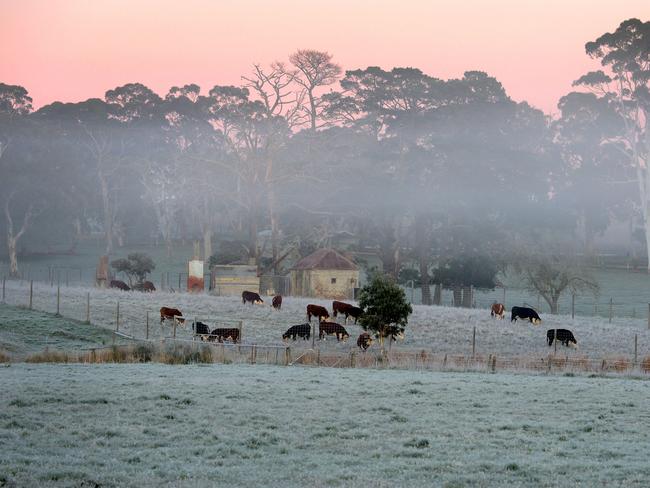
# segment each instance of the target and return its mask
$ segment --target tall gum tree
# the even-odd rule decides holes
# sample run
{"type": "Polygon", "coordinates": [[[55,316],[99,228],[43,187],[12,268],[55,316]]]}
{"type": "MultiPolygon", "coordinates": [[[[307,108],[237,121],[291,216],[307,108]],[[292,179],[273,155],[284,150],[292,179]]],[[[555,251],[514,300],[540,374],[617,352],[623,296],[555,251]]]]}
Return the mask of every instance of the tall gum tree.
{"type": "MultiPolygon", "coordinates": [[[[650,21],[646,22],[633,18],[622,22],[614,32],[604,34],[585,45],[586,53],[592,58],[600,60],[603,70],[590,72],[575,81],[573,85],[586,87],[596,94],[612,101],[615,108],[623,120],[624,128],[617,137],[609,137],[601,142],[614,144],[624,154],[635,171],[646,242],[646,256],[650,256],[650,167],[650,129],[648,125],[648,117],[650,113],[650,21]]],[[[650,258],[646,269],[650,272],[650,258]]]]}

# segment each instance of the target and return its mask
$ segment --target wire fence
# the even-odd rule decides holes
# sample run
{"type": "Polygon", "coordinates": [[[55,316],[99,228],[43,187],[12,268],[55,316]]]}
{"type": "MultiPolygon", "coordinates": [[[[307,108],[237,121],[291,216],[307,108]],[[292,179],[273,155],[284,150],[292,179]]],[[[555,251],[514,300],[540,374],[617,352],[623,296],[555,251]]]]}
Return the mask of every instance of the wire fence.
{"type": "MultiPolygon", "coordinates": [[[[504,304],[509,311],[512,306],[524,306],[533,308],[540,313],[552,313],[581,316],[608,318],[610,322],[616,318],[650,318],[650,293],[640,292],[635,296],[624,297],[585,295],[566,293],[561,296],[557,304],[557,310],[553,312],[550,306],[542,296],[533,294],[523,289],[498,287],[493,290],[474,289],[470,287],[465,289],[462,293],[470,292],[471,298],[465,302],[471,304],[471,308],[489,308],[494,302],[504,304]]],[[[452,290],[442,289],[440,305],[455,307],[461,307],[463,302],[457,304],[452,290]]],[[[421,289],[408,287],[403,287],[407,298],[412,304],[422,304],[421,289]]]]}
{"type": "MultiPolygon", "coordinates": [[[[399,368],[414,369],[467,371],[525,370],[547,372],[560,372],[618,373],[633,374],[650,372],[650,351],[647,343],[641,344],[638,339],[640,334],[628,335],[625,341],[630,343],[624,348],[630,353],[597,358],[567,352],[565,346],[558,349],[557,342],[546,353],[531,352],[520,354],[506,354],[496,350],[485,352],[491,346],[481,344],[482,339],[475,326],[467,340],[466,354],[454,354],[439,352],[418,346],[398,347],[389,340],[386,350],[362,352],[352,345],[347,351],[335,350],[314,339],[317,325],[312,329],[311,340],[294,342],[287,345],[258,343],[254,334],[249,338],[247,326],[243,320],[226,319],[203,313],[189,314],[171,319],[161,317],[160,310],[143,306],[142,301],[120,301],[120,293],[95,289],[69,288],[16,280],[10,282],[2,279],[2,303],[50,313],[112,330],[115,337],[123,337],[139,341],[181,344],[201,344],[211,348],[210,362],[345,367],[399,368]],[[206,323],[211,328],[238,329],[237,341],[202,342],[196,332],[196,322],[206,323]]],[[[647,342],[645,334],[641,339],[647,342]]]]}

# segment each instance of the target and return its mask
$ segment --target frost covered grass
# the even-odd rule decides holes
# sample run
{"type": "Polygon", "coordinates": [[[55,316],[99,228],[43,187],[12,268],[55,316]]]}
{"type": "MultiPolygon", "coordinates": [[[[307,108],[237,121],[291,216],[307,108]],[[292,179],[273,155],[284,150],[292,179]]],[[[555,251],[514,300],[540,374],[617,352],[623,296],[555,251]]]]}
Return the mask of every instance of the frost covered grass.
{"type": "MultiPolygon", "coordinates": [[[[634,335],[638,336],[638,361],[650,355],[650,333],[645,319],[616,319],[610,324],[607,319],[595,317],[576,317],[542,314],[542,325],[534,326],[527,322],[492,319],[488,309],[464,309],[445,307],[414,306],[414,314],[410,317],[405,342],[394,344],[395,348],[417,351],[424,350],[436,354],[471,354],[473,328],[476,327],[476,353],[486,356],[493,354],[503,357],[523,355],[544,356],[551,351],[546,342],[546,330],[550,328],[567,328],[573,331],[578,341],[578,351],[558,345],[558,352],[571,358],[632,358],[634,351],[634,335]]],[[[316,303],[331,309],[331,301],[292,297],[285,297],[281,311],[272,310],[269,298],[263,306],[243,305],[238,297],[217,297],[206,294],[173,293],[157,292],[149,294],[90,288],[64,287],[61,291],[61,313],[65,316],[81,320],[85,319],[86,293],[90,293],[92,324],[111,329],[115,328],[117,302],[120,302],[120,330],[139,338],[146,336],[146,312],[149,312],[149,337],[155,339],[172,335],[170,324],[159,326],[159,308],[164,305],[178,308],[191,320],[196,318],[212,326],[236,326],[240,320],[243,324],[243,342],[281,346],[281,335],[289,326],[305,322],[305,308],[308,303],[316,303]]],[[[34,308],[50,312],[56,311],[56,287],[34,283],[34,308]]],[[[355,340],[362,329],[350,323],[346,326],[352,339],[345,345],[334,340],[320,341],[319,347],[325,351],[348,352],[356,348],[355,340]]],[[[19,282],[7,282],[7,302],[23,306],[28,301],[28,286],[19,282]]],[[[177,338],[191,338],[190,327],[177,329],[177,338]]]]}
{"type": "MultiPolygon", "coordinates": [[[[107,329],[66,318],[56,316],[38,311],[0,304],[0,350],[7,358],[12,357],[16,359],[24,358],[27,354],[40,353],[46,349],[52,353],[54,358],[63,351],[74,351],[111,344],[114,340],[113,334],[107,329]]],[[[114,339],[116,344],[122,344],[127,342],[118,337],[114,339]]]]}
{"type": "Polygon", "coordinates": [[[320,486],[498,486],[531,487],[582,486],[645,487],[650,476],[650,443],[646,434],[650,426],[650,382],[603,378],[494,375],[393,371],[205,365],[186,366],[144,365],[38,365],[20,364],[1,369],[0,378],[0,483],[9,486],[320,486]]]}

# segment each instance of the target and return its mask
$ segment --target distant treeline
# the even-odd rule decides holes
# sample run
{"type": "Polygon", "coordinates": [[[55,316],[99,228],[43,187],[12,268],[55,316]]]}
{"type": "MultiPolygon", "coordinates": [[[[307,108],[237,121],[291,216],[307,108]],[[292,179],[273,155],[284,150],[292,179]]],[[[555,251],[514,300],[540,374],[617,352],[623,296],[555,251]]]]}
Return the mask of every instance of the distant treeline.
{"type": "Polygon", "coordinates": [[[607,57],[618,46],[645,42],[645,49],[629,50],[627,56],[647,59],[648,24],[632,19],[587,46],[587,53],[602,60],[607,72],[590,73],[577,82],[591,90],[569,93],[558,102],[559,115],[553,119],[524,102],[513,102],[498,80],[481,71],[467,71],[461,79],[441,80],[413,68],[384,69],[373,67],[343,72],[329,53],[302,49],[289,56],[289,62],[254,67],[239,86],[215,86],[206,91],[191,83],[160,95],[140,83],[130,83],[80,103],[53,103],[34,111],[26,88],[0,83],[0,197],[4,251],[14,260],[16,247],[39,249],[64,242],[71,243],[89,232],[103,232],[108,254],[120,243],[158,238],[169,246],[174,238],[202,239],[206,255],[213,254],[213,235],[241,242],[251,260],[270,252],[269,268],[281,273],[283,255],[291,247],[303,252],[331,244],[336,236],[350,235],[352,247],[377,249],[386,272],[397,275],[409,260],[424,278],[440,261],[466,255],[500,258],[523,249],[543,250],[547,243],[571,245],[577,253],[593,253],[594,239],[615,220],[629,222],[630,233],[644,244],[644,189],[639,190],[639,167],[632,157],[648,157],[647,142],[629,146],[632,101],[636,110],[646,110],[641,93],[648,83],[635,81],[635,92],[602,88],[635,68],[607,57]],[[260,235],[266,235],[271,249],[262,249],[260,235]]]}

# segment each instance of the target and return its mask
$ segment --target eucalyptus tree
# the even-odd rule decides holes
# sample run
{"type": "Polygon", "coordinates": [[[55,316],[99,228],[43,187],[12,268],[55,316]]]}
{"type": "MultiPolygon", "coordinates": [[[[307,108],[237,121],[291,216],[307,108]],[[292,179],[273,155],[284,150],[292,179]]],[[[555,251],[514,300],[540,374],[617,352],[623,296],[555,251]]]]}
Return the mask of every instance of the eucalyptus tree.
{"type": "Polygon", "coordinates": [[[288,57],[295,70],[291,72],[287,71],[295,82],[303,89],[307,102],[299,107],[307,114],[310,129],[314,131],[318,128],[325,101],[318,93],[320,88],[333,85],[342,73],[341,67],[336,63],[332,61],[333,56],[327,52],[308,49],[299,49],[288,57]]]}
{"type": "Polygon", "coordinates": [[[19,276],[17,247],[19,242],[32,225],[36,216],[41,210],[42,203],[34,190],[34,178],[38,173],[39,160],[36,156],[30,131],[34,131],[34,124],[27,118],[32,110],[31,100],[26,89],[20,86],[0,83],[0,191],[6,243],[9,260],[9,274],[13,277],[19,276]]]}
{"type": "Polygon", "coordinates": [[[595,253],[594,244],[595,237],[606,230],[613,217],[627,215],[631,202],[630,195],[634,195],[635,189],[633,182],[634,176],[625,156],[614,144],[601,144],[601,141],[616,137],[624,128],[623,120],[616,110],[612,100],[589,93],[571,92],[559,100],[560,117],[553,123],[554,140],[564,162],[566,177],[563,184],[557,184],[558,197],[568,210],[576,213],[577,226],[583,239],[584,252],[590,256],[595,253]]]}
{"type": "MultiPolygon", "coordinates": [[[[624,127],[616,136],[607,135],[600,143],[611,144],[620,150],[635,173],[635,178],[639,196],[641,212],[645,231],[646,253],[650,255],[650,130],[648,119],[650,115],[650,21],[643,22],[635,17],[622,22],[615,31],[606,33],[585,45],[587,55],[600,61],[603,69],[586,74],[575,81],[573,85],[586,87],[598,96],[610,101],[622,119],[624,127]]],[[[648,259],[648,270],[650,273],[650,259],[648,259]]]]}

